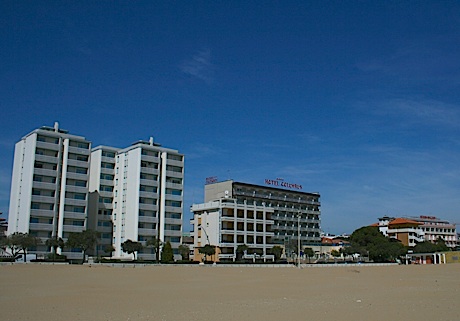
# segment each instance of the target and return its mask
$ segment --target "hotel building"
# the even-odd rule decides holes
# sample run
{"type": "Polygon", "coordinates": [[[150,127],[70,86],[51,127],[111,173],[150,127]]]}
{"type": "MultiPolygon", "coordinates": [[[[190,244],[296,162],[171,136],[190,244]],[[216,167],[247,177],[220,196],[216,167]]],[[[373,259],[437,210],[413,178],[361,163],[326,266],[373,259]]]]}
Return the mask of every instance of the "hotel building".
{"type": "MultiPolygon", "coordinates": [[[[44,244],[45,240],[55,236],[66,239],[70,232],[80,232],[86,229],[86,219],[88,211],[88,188],[91,142],[80,136],[71,135],[65,130],[59,128],[58,123],[55,123],[54,127],[42,127],[33,131],[22,138],[15,146],[9,213],[8,235],[17,232],[28,233],[42,239],[43,243],[30,251],[32,253],[49,253],[49,249],[44,244]]],[[[76,258],[80,253],[64,253],[69,258],[76,258]]]]}
{"type": "Polygon", "coordinates": [[[235,258],[237,246],[244,244],[262,256],[267,255],[267,250],[277,244],[285,246],[291,242],[297,242],[300,237],[301,246],[321,242],[320,231],[320,195],[316,193],[301,192],[301,185],[283,183],[283,180],[267,181],[271,186],[262,186],[229,180],[221,182],[215,182],[205,185],[205,203],[193,205],[191,209],[195,216],[190,223],[194,226],[193,235],[196,248],[207,244],[219,246],[221,258],[235,258]],[[298,189],[294,190],[272,187],[277,185],[298,189]],[[206,229],[208,225],[212,228],[209,233],[206,229]]]}
{"type": "Polygon", "coordinates": [[[428,241],[433,243],[440,239],[444,240],[448,247],[454,249],[457,247],[457,235],[456,226],[446,221],[433,216],[406,217],[398,218],[386,216],[380,218],[378,223],[373,224],[373,226],[377,226],[382,233],[386,236],[400,240],[404,245],[412,247],[416,245],[419,242],[428,241]]]}

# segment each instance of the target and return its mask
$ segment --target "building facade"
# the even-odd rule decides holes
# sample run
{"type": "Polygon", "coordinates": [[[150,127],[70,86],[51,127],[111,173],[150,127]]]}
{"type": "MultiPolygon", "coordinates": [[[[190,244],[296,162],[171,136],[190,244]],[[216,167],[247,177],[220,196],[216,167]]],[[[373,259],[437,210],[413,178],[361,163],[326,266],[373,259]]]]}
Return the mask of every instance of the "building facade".
{"type": "Polygon", "coordinates": [[[424,232],[421,227],[422,223],[404,218],[393,218],[385,216],[379,219],[379,223],[375,225],[379,227],[380,232],[387,237],[393,238],[399,240],[402,244],[406,246],[413,247],[418,243],[424,241],[424,232]]]}
{"type": "MultiPolygon", "coordinates": [[[[42,127],[33,131],[22,138],[15,146],[14,162],[11,189],[9,214],[8,235],[17,232],[27,233],[45,240],[54,236],[66,239],[71,232],[80,232],[86,229],[86,219],[88,211],[88,189],[90,158],[91,142],[80,136],[71,135],[65,130],[60,129],[57,123],[52,127],[42,127]]],[[[46,254],[50,251],[43,243],[30,252],[46,254]]],[[[78,257],[79,253],[64,253],[70,258],[78,257]]]]}
{"type": "Polygon", "coordinates": [[[112,256],[114,248],[112,244],[113,236],[113,224],[112,220],[114,192],[116,156],[119,148],[104,146],[97,146],[91,152],[90,176],[89,187],[89,201],[88,224],[88,228],[99,232],[99,237],[96,255],[112,256]]]}
{"type": "MultiPolygon", "coordinates": [[[[121,244],[127,240],[138,241],[145,245],[149,239],[156,238],[163,242],[170,242],[172,246],[176,259],[179,259],[178,248],[181,243],[182,229],[183,197],[184,165],[184,156],[176,150],[165,148],[153,142],[153,137],[148,141],[140,141],[127,148],[119,150],[116,155],[114,180],[112,221],[113,225],[113,238],[112,243],[115,249],[115,258],[127,258],[132,256],[122,251],[121,244]]],[[[155,259],[155,249],[145,247],[137,256],[142,259],[155,259]]]]}
{"type": "Polygon", "coordinates": [[[440,238],[445,242],[448,247],[452,249],[456,249],[457,245],[457,233],[455,224],[453,224],[446,220],[443,220],[437,217],[433,216],[422,215],[418,217],[411,217],[409,218],[422,224],[421,227],[424,232],[424,236],[425,240],[432,242],[436,242],[440,238]]]}
{"type": "Polygon", "coordinates": [[[194,247],[194,260],[199,261],[203,261],[203,256],[199,252],[199,248],[209,244],[216,247],[216,255],[213,261],[230,260],[235,261],[237,258],[237,249],[239,245],[247,245],[249,249],[244,254],[245,258],[261,259],[265,261],[275,259],[269,252],[274,245],[273,240],[274,235],[272,227],[274,223],[272,219],[274,208],[263,205],[249,204],[244,202],[240,202],[236,199],[225,197],[220,199],[201,204],[196,204],[192,205],[193,218],[190,223],[193,225],[194,247]]]}
{"type": "Polygon", "coordinates": [[[419,242],[428,241],[433,243],[440,239],[444,240],[447,246],[452,249],[456,249],[457,245],[457,233],[455,224],[446,221],[433,216],[406,217],[398,218],[385,216],[380,218],[378,223],[374,224],[374,226],[378,226],[380,231],[386,236],[400,240],[405,245],[413,247],[419,242]]]}
{"type": "MultiPolygon", "coordinates": [[[[205,203],[226,200],[233,200],[237,204],[247,206],[250,212],[254,210],[250,207],[261,207],[269,215],[265,218],[268,223],[264,223],[267,230],[270,229],[269,244],[284,246],[287,251],[294,248],[300,238],[301,246],[321,243],[320,230],[321,215],[320,206],[320,197],[319,193],[311,193],[269,186],[263,186],[238,182],[231,180],[211,183],[205,185],[205,203]]],[[[280,186],[293,186],[297,189],[302,188],[297,184],[285,184],[281,181],[280,186]]],[[[220,229],[224,229],[223,221],[221,222],[220,229]]],[[[238,226],[234,224],[235,229],[238,230],[238,226]]],[[[192,221],[196,229],[196,222],[192,221]]],[[[237,244],[240,244],[237,239],[237,244]]],[[[293,253],[286,253],[289,255],[293,253]]]]}
{"type": "MultiPolygon", "coordinates": [[[[52,250],[44,244],[47,239],[57,237],[67,240],[70,232],[81,232],[88,229],[99,231],[99,239],[95,254],[90,250],[88,254],[130,259],[134,256],[122,252],[121,243],[127,240],[138,241],[144,244],[153,237],[158,238],[163,242],[170,241],[175,253],[175,258],[179,258],[178,247],[181,243],[183,203],[184,156],[176,150],[163,147],[152,140],[135,142],[132,146],[123,149],[105,146],[99,146],[91,150],[91,142],[80,136],[72,135],[60,128],[56,122],[54,127],[42,127],[33,131],[25,136],[16,144],[11,189],[8,230],[7,235],[17,232],[27,233],[41,238],[43,243],[28,252],[44,255],[52,250]]],[[[136,257],[143,259],[155,259],[154,249],[145,247],[136,257]]],[[[78,249],[61,252],[60,248],[58,252],[65,255],[70,259],[81,259],[81,253],[78,249]]]]}

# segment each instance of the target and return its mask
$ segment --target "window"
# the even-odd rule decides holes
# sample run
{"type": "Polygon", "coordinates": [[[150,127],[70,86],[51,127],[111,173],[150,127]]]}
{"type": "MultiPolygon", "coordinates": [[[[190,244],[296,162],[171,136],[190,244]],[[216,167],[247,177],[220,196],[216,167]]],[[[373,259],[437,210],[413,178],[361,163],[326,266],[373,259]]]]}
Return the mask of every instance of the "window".
{"type": "Polygon", "coordinates": [[[107,174],[101,173],[100,175],[100,179],[109,180],[110,180],[110,181],[114,179],[114,175],[107,174]]]}
{"type": "Polygon", "coordinates": [[[85,142],[71,141],[70,141],[69,145],[73,147],[75,147],[83,149],[89,149],[89,143],[85,142]]]}
{"type": "Polygon", "coordinates": [[[167,166],[166,170],[169,171],[180,173],[182,173],[182,168],[177,166],[167,165],[167,166]]]}
{"type": "Polygon", "coordinates": [[[114,169],[115,165],[110,163],[102,162],[101,165],[102,168],[113,169],[114,169]]]}
{"type": "Polygon", "coordinates": [[[182,195],[182,191],[181,190],[173,189],[166,189],[166,194],[167,194],[173,195],[180,196],[182,195]]]}
{"type": "Polygon", "coordinates": [[[74,199],[81,200],[85,200],[86,198],[86,194],[82,193],[75,193],[74,195],[74,199]]]}
{"type": "Polygon", "coordinates": [[[179,155],[168,154],[167,157],[167,159],[179,161],[182,161],[182,157],[183,156],[179,155]]]}
{"type": "Polygon", "coordinates": [[[115,153],[113,152],[106,151],[102,151],[102,156],[105,157],[111,158],[115,158],[115,153]]]}
{"type": "Polygon", "coordinates": [[[30,223],[39,223],[39,218],[35,217],[30,217],[30,223]]]}

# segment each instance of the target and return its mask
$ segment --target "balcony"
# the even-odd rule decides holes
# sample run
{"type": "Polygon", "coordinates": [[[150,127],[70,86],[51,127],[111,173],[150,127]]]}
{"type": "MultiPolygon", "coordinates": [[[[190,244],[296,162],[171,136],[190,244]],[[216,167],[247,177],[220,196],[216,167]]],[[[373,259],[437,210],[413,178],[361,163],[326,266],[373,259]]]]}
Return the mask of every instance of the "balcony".
{"type": "Polygon", "coordinates": [[[165,188],[171,188],[178,189],[182,190],[183,189],[183,185],[182,184],[172,183],[170,182],[166,182],[165,186],[167,187],[165,188]]]}
{"type": "Polygon", "coordinates": [[[32,202],[43,203],[54,204],[56,199],[55,197],[46,196],[32,195],[32,199],[31,197],[32,202]]]}
{"type": "Polygon", "coordinates": [[[156,230],[154,229],[138,228],[138,235],[148,236],[152,236],[156,235],[156,230]]]}
{"type": "Polygon", "coordinates": [[[69,172],[67,172],[67,179],[71,179],[82,180],[87,181],[88,179],[88,174],[84,174],[69,172]]]}
{"type": "Polygon", "coordinates": [[[66,206],[67,205],[84,206],[86,207],[87,203],[87,201],[86,200],[72,199],[66,198],[64,202],[66,206]]]}
{"type": "Polygon", "coordinates": [[[159,161],[161,160],[157,157],[148,155],[142,155],[141,158],[142,161],[157,163],[161,162],[159,161]]]}
{"type": "Polygon", "coordinates": [[[147,204],[139,203],[139,209],[141,210],[145,210],[156,211],[158,209],[157,205],[151,204],[147,204]]]}
{"type": "Polygon", "coordinates": [[[73,146],[69,146],[68,149],[69,152],[82,155],[90,155],[90,149],[86,149],[73,146]]]}
{"type": "Polygon", "coordinates": [[[167,159],[167,163],[168,165],[177,166],[183,168],[184,163],[182,162],[184,161],[180,161],[171,159],[167,159]]]}
{"type": "Polygon", "coordinates": [[[29,226],[29,230],[34,231],[53,231],[53,224],[39,223],[30,223],[29,226]]]}
{"type": "Polygon", "coordinates": [[[182,196],[178,195],[167,194],[165,199],[167,200],[178,201],[182,201],[182,196]]]}
{"type": "Polygon", "coordinates": [[[167,177],[179,178],[183,178],[184,176],[183,172],[167,171],[166,172],[167,177]]]}
{"type": "Polygon", "coordinates": [[[34,209],[33,209],[32,208],[30,212],[31,216],[42,217],[47,217],[49,218],[54,217],[55,213],[53,210],[34,209]]]}
{"type": "Polygon", "coordinates": [[[59,151],[60,149],[60,144],[55,144],[47,142],[37,141],[36,143],[36,147],[39,148],[48,150],[59,151]]]}
{"type": "Polygon", "coordinates": [[[156,217],[148,216],[139,216],[138,219],[140,223],[152,223],[156,224],[158,221],[156,217]]]}
{"type": "Polygon", "coordinates": [[[165,206],[165,210],[168,212],[177,213],[182,213],[182,209],[181,207],[165,206]]]}
{"type": "Polygon", "coordinates": [[[71,159],[68,159],[68,165],[73,166],[85,168],[89,168],[89,160],[88,162],[71,159]]]}
{"type": "Polygon", "coordinates": [[[33,183],[33,188],[42,189],[51,190],[55,190],[56,188],[56,183],[39,182],[35,181],[33,183]]]}
{"type": "Polygon", "coordinates": [[[172,230],[165,230],[165,236],[180,237],[182,236],[182,231],[172,230]]]}
{"type": "Polygon", "coordinates": [[[51,156],[42,155],[36,154],[35,156],[35,160],[38,161],[46,163],[57,164],[58,164],[59,159],[57,157],[51,156]]]}
{"type": "Polygon", "coordinates": [[[64,216],[65,218],[74,219],[86,219],[86,213],[81,213],[71,212],[66,211],[64,212],[64,216]]]}
{"type": "Polygon", "coordinates": [[[165,223],[165,224],[182,225],[182,219],[167,218],[166,217],[164,221],[165,223]]]}
{"type": "Polygon", "coordinates": [[[156,180],[144,179],[140,179],[140,185],[153,186],[158,186],[158,182],[156,180]]]}
{"type": "Polygon", "coordinates": [[[34,174],[39,175],[50,177],[56,177],[57,175],[57,171],[55,170],[50,169],[34,168],[34,174]]]}
{"type": "Polygon", "coordinates": [[[158,195],[159,194],[155,192],[141,191],[139,193],[139,197],[141,197],[151,199],[157,199],[158,195]]]}
{"type": "Polygon", "coordinates": [[[101,162],[112,163],[110,164],[115,164],[115,158],[105,157],[107,156],[101,156],[101,162]]]}
{"type": "Polygon", "coordinates": [[[159,170],[155,168],[151,167],[141,167],[140,170],[141,173],[148,174],[158,175],[159,174],[159,170]]]}
{"type": "Polygon", "coordinates": [[[65,225],[63,225],[63,232],[67,232],[78,233],[82,232],[85,228],[82,226],[65,225]]]}

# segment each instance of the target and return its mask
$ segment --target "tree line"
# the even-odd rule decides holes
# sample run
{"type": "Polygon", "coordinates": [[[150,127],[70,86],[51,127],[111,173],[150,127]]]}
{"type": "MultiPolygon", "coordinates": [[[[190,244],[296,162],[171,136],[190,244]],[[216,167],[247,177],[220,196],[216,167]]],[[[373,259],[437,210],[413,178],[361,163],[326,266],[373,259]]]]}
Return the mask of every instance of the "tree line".
{"type": "MultiPolygon", "coordinates": [[[[64,257],[57,254],[58,248],[76,249],[82,251],[82,258],[81,263],[84,263],[87,252],[93,250],[97,244],[99,233],[92,230],[87,230],[77,233],[70,233],[66,242],[61,238],[56,236],[48,239],[43,243],[42,239],[27,233],[16,232],[8,236],[0,235],[0,248],[11,255],[15,260],[22,254],[26,263],[27,259],[27,252],[31,249],[43,244],[49,247],[52,251],[48,257],[54,261],[57,259],[61,259],[64,257]]],[[[163,243],[156,236],[147,241],[145,246],[140,242],[127,240],[121,244],[123,251],[134,255],[134,260],[136,260],[136,252],[141,251],[144,247],[153,248],[156,255],[156,261],[160,263],[160,247],[162,250],[161,262],[168,263],[174,261],[174,254],[170,241],[163,243]]],[[[183,244],[179,246],[179,252],[183,260],[189,260],[189,246],[183,244]]],[[[103,250],[111,255],[114,250],[113,245],[109,245],[103,250]]]]}

